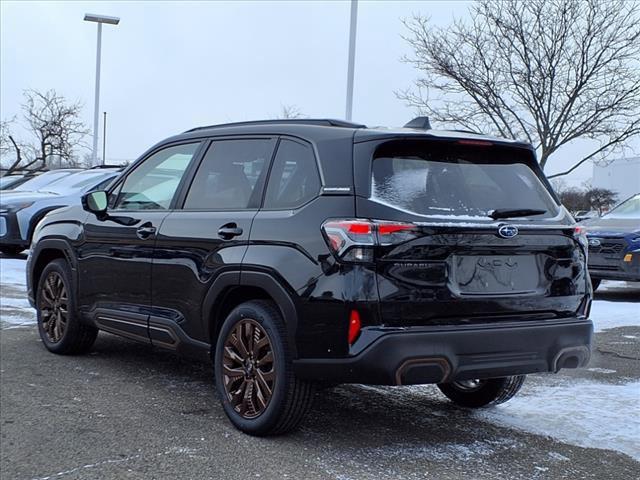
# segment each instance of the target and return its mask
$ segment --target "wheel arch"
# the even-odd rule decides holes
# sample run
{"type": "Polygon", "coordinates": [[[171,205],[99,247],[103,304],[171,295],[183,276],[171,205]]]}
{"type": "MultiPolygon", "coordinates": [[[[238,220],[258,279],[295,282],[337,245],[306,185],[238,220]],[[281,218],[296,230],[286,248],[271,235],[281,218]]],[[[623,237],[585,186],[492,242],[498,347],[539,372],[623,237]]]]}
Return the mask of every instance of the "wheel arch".
{"type": "Polygon", "coordinates": [[[26,234],[26,241],[31,244],[35,230],[39,222],[49,213],[60,208],[66,207],[63,205],[59,205],[57,206],[52,206],[46,207],[34,213],[28,221],[28,226],[26,234]]]}
{"type": "Polygon", "coordinates": [[[211,345],[212,352],[214,352],[218,334],[227,315],[238,305],[247,301],[257,299],[269,300],[274,303],[282,315],[287,331],[290,348],[294,358],[298,358],[295,337],[297,326],[297,312],[294,301],[283,285],[271,273],[244,270],[241,272],[224,272],[215,280],[205,298],[203,308],[203,329],[211,345]]]}
{"type": "Polygon", "coordinates": [[[71,248],[64,240],[58,239],[46,239],[40,241],[35,248],[30,259],[29,278],[34,300],[41,275],[45,267],[52,261],[58,258],[62,258],[69,264],[72,275],[72,287],[76,291],[77,283],[77,273],[76,264],[71,253],[71,248]]]}

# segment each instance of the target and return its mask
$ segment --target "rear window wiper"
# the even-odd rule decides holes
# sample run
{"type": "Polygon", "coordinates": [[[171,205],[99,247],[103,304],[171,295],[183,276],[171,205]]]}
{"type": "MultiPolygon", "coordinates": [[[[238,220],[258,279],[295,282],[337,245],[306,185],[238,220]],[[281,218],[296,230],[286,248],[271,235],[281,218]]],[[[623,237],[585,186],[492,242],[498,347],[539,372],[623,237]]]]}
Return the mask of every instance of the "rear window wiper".
{"type": "Polygon", "coordinates": [[[495,220],[496,219],[522,217],[546,214],[547,210],[540,209],[496,209],[491,211],[488,216],[495,220]]]}

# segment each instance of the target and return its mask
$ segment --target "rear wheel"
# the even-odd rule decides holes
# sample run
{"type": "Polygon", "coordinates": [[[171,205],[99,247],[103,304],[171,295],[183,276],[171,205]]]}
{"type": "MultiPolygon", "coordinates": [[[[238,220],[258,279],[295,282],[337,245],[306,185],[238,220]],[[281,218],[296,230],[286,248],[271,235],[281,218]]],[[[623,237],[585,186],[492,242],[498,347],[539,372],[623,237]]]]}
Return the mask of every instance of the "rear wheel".
{"type": "Polygon", "coordinates": [[[597,290],[601,283],[602,279],[592,279],[591,282],[593,291],[595,292],[597,290]]]}
{"type": "Polygon", "coordinates": [[[477,408],[504,403],[513,397],[521,388],[526,376],[521,375],[499,378],[464,380],[447,383],[438,384],[438,387],[444,395],[456,404],[464,407],[477,408]]]}
{"type": "Polygon", "coordinates": [[[246,433],[259,436],[281,434],[296,428],[311,405],[315,389],[311,383],[300,380],[294,375],[290,349],[283,320],[277,308],[270,302],[259,300],[242,304],[234,309],[224,322],[217,341],[214,362],[217,389],[225,412],[236,427],[246,433]]]}
{"type": "Polygon", "coordinates": [[[40,277],[36,297],[38,330],[45,347],[51,352],[59,354],[74,354],[83,353],[90,349],[96,339],[98,331],[95,327],[81,323],[76,312],[75,295],[71,287],[71,275],[67,263],[61,259],[56,259],[45,267],[40,277]]]}

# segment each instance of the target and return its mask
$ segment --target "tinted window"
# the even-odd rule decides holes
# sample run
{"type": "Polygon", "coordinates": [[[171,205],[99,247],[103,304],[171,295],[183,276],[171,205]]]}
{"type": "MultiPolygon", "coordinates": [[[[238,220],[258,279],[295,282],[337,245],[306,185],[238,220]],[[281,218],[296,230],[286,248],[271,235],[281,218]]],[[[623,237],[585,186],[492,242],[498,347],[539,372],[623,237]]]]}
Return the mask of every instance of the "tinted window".
{"type": "Polygon", "coordinates": [[[280,142],[268,184],[265,202],[265,208],[277,209],[292,208],[302,205],[317,195],[320,189],[320,181],[314,155],[310,145],[284,139],[280,142]]]}
{"type": "Polygon", "coordinates": [[[537,209],[546,210],[546,214],[534,217],[541,218],[556,216],[557,207],[552,197],[535,173],[522,160],[523,153],[514,149],[486,147],[468,147],[427,143],[406,142],[410,145],[383,148],[373,161],[371,199],[413,214],[431,216],[473,216],[486,217],[493,209],[537,209]]]}
{"type": "Polygon", "coordinates": [[[226,140],[213,142],[209,148],[198,170],[187,195],[184,206],[185,209],[206,209],[210,210],[229,209],[245,209],[257,205],[259,192],[257,186],[261,184],[260,179],[271,156],[273,140],[268,139],[245,139],[241,140],[226,140]]]}
{"type": "Polygon", "coordinates": [[[200,143],[192,143],[169,147],[155,153],[142,162],[134,171],[129,174],[124,182],[120,187],[115,207],[117,209],[137,210],[150,209],[157,210],[168,209],[175,193],[189,163],[200,143]]]}

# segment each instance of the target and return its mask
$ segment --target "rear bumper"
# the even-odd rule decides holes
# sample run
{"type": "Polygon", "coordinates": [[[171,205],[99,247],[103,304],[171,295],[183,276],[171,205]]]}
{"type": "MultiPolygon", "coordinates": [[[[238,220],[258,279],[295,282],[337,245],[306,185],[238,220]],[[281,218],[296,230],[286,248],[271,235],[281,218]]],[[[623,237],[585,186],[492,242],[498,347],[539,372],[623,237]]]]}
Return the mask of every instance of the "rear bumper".
{"type": "Polygon", "coordinates": [[[537,322],[533,324],[516,323],[486,326],[445,328],[434,330],[414,329],[382,334],[357,355],[340,359],[301,359],[294,362],[296,374],[302,378],[338,383],[359,383],[391,385],[438,383],[456,380],[499,377],[540,372],[556,372],[562,368],[578,368],[586,365],[589,361],[593,325],[589,319],[565,319],[560,321],[537,322]]]}

